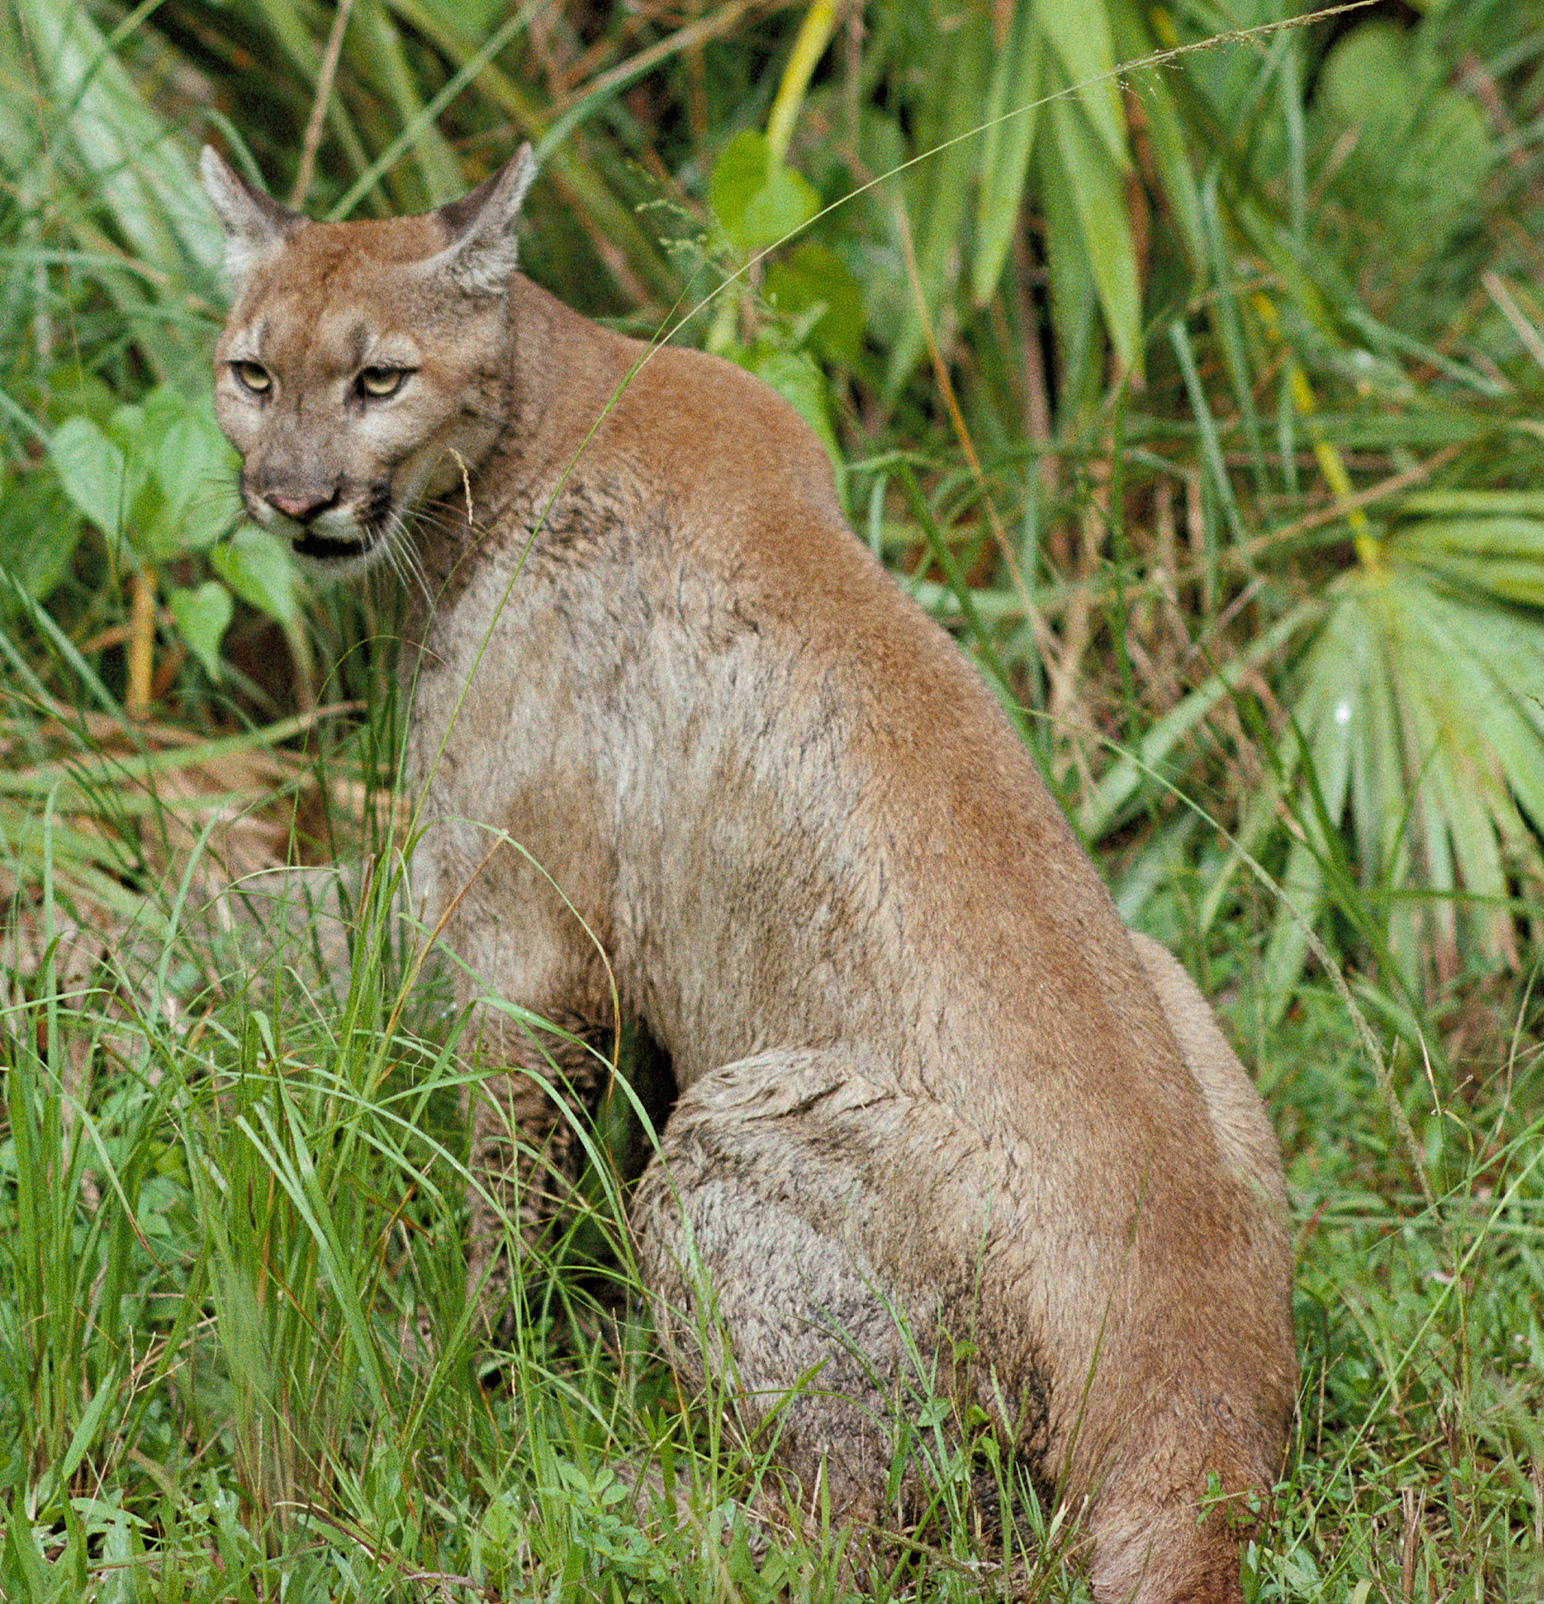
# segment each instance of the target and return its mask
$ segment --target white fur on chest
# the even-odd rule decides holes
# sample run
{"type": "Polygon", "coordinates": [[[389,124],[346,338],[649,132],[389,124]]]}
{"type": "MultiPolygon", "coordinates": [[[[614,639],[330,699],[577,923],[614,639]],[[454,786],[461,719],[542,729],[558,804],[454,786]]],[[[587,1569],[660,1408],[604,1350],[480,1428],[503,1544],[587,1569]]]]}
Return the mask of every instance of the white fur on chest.
{"type": "Polygon", "coordinates": [[[552,898],[592,904],[600,875],[595,834],[594,705],[561,608],[554,606],[550,584],[516,570],[517,553],[484,564],[454,604],[435,618],[421,649],[404,645],[402,671],[409,707],[404,774],[421,828],[413,850],[413,895],[431,929],[454,902],[457,916],[446,932],[453,948],[482,984],[535,1007],[565,964],[553,949],[562,939],[549,928],[552,898]]]}
{"type": "MultiPolygon", "coordinates": [[[[418,671],[408,737],[408,780],[425,799],[413,883],[431,924],[459,896],[451,945],[487,988],[537,1007],[563,965],[556,948],[594,936],[623,999],[674,1053],[683,1085],[718,1064],[797,1036],[802,1040],[864,1039],[880,1029],[873,978],[854,986],[851,973],[883,964],[873,939],[897,926],[873,917],[893,888],[876,861],[877,846],[857,847],[866,767],[852,750],[853,707],[786,649],[751,627],[726,628],[721,600],[702,576],[677,570],[664,588],[598,566],[514,573],[514,556],[490,562],[430,631],[418,671]]],[[[908,1011],[893,997],[887,1008],[896,1024],[908,1011]]]]}

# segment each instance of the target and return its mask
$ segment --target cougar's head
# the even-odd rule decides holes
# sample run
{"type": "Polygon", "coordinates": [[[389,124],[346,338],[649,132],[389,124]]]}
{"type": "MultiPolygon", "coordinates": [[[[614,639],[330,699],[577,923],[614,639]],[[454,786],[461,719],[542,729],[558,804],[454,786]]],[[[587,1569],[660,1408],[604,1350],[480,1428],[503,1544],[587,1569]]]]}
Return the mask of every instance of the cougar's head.
{"type": "Polygon", "coordinates": [[[422,496],[446,493],[482,461],[507,419],[511,384],[506,284],[516,264],[515,221],[536,167],[528,145],[504,168],[463,199],[422,215],[383,221],[321,223],[291,212],[245,182],[208,146],[202,154],[202,180],[224,229],[235,302],[215,352],[215,406],[220,425],[242,457],[241,492],[246,511],[258,524],[288,539],[301,558],[335,576],[362,571],[406,535],[408,515],[422,496]]]}

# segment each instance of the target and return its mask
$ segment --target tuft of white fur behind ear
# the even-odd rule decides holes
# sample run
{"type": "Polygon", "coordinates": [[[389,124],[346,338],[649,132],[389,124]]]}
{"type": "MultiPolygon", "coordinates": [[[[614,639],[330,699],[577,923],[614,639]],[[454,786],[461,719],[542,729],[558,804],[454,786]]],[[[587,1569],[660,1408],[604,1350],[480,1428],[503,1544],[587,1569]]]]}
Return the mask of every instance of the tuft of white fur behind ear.
{"type": "Polygon", "coordinates": [[[231,279],[238,282],[281,247],[285,239],[305,223],[305,218],[287,209],[243,180],[210,145],[204,146],[200,159],[201,180],[226,237],[226,268],[231,279]]]}
{"type": "Polygon", "coordinates": [[[518,265],[517,222],[524,199],[537,171],[533,148],[527,143],[495,174],[463,198],[439,208],[436,214],[447,237],[447,248],[429,259],[429,271],[448,274],[464,292],[476,295],[500,294],[518,265]]]}

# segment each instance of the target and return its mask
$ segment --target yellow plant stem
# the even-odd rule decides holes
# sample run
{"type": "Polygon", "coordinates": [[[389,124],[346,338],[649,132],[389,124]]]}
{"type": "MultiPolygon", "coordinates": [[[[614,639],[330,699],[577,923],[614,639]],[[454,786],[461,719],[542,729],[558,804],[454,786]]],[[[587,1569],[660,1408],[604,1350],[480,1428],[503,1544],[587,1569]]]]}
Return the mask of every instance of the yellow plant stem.
{"type": "MultiPolygon", "coordinates": [[[[1371,523],[1357,501],[1349,473],[1338,450],[1325,436],[1317,418],[1317,402],[1307,376],[1290,351],[1283,351],[1285,369],[1295,409],[1304,422],[1316,462],[1351,531],[1358,560],[1369,572],[1380,572],[1383,566],[1381,543],[1373,533],[1371,523]]],[[[1266,330],[1278,344],[1283,344],[1275,308],[1263,294],[1255,293],[1250,299],[1266,330]]]]}
{"type": "Polygon", "coordinates": [[[156,587],[154,573],[147,565],[134,568],[131,578],[130,612],[128,642],[128,680],[125,704],[127,713],[136,720],[145,717],[149,711],[152,685],[156,587]]]}
{"type": "Polygon", "coordinates": [[[840,7],[837,0],[814,0],[804,18],[773,102],[766,131],[769,169],[781,165],[787,152],[794,126],[813,72],[834,31],[840,7]]]}
{"type": "MultiPolygon", "coordinates": [[[[833,34],[840,10],[839,0],[815,0],[805,15],[781,79],[769,115],[766,136],[769,175],[782,166],[812,73],[833,34]]],[[[739,298],[726,284],[705,344],[709,352],[723,353],[734,342],[739,312],[739,298]]]]}

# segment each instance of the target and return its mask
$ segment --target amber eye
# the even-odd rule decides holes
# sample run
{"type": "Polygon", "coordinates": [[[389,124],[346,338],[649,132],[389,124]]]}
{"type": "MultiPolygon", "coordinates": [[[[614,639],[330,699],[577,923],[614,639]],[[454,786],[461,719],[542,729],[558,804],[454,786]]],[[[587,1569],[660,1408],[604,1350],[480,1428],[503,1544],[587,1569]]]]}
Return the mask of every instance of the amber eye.
{"type": "Polygon", "coordinates": [[[267,370],[259,363],[247,360],[232,361],[230,368],[240,387],[249,393],[256,395],[265,395],[272,390],[272,379],[267,370]]]}
{"type": "Polygon", "coordinates": [[[364,368],[358,376],[357,384],[360,394],[370,399],[385,399],[397,393],[405,383],[411,370],[393,367],[377,366],[364,368]]]}

